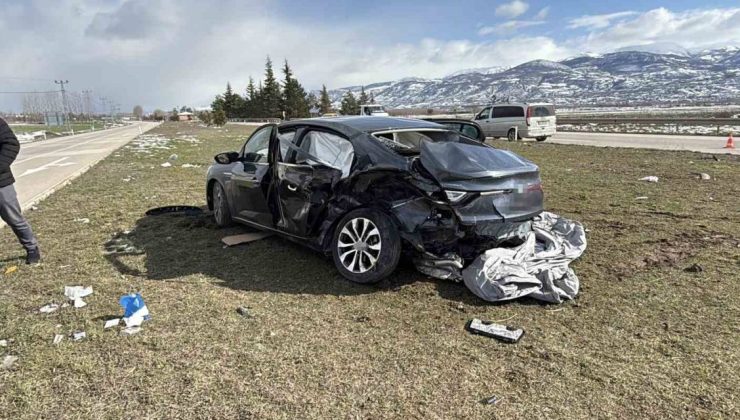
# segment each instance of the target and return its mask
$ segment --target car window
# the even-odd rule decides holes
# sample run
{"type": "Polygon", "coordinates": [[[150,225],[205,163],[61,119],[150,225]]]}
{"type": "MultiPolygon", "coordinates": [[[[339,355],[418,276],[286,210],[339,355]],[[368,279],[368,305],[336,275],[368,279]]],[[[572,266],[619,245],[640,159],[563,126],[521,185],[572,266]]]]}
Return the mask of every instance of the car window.
{"type": "Polygon", "coordinates": [[[498,106],[493,108],[493,118],[503,118],[520,117],[524,117],[524,109],[520,106],[498,106]]]}
{"type": "MultiPolygon", "coordinates": [[[[419,154],[422,141],[437,142],[466,142],[465,137],[461,137],[458,131],[454,131],[430,129],[425,130],[412,130],[379,132],[374,133],[374,137],[387,147],[402,155],[415,155],[419,154]]],[[[473,141],[468,138],[468,142],[473,141]]]]}
{"type": "Polygon", "coordinates": [[[295,140],[296,130],[289,130],[291,131],[279,132],[278,136],[279,142],[280,153],[279,160],[281,162],[288,162],[289,156],[289,143],[293,143],[295,140]]]}
{"type": "Polygon", "coordinates": [[[536,117],[546,117],[555,115],[555,111],[553,105],[543,105],[539,106],[532,106],[531,116],[536,117]]]}
{"type": "Polygon", "coordinates": [[[297,153],[296,164],[321,165],[340,170],[342,171],[342,178],[349,175],[354,156],[354,150],[352,144],[347,140],[337,135],[331,133],[320,131],[311,131],[304,135],[299,148],[307,153],[305,154],[297,153]]]}
{"type": "Polygon", "coordinates": [[[492,109],[489,107],[485,107],[480,113],[476,115],[475,119],[478,120],[486,119],[489,118],[490,110],[492,109]]]}
{"type": "Polygon", "coordinates": [[[253,163],[266,163],[268,159],[267,159],[269,147],[269,142],[274,126],[268,126],[259,130],[249,138],[242,151],[242,157],[244,157],[250,153],[258,154],[258,159],[250,161],[253,163]]]}

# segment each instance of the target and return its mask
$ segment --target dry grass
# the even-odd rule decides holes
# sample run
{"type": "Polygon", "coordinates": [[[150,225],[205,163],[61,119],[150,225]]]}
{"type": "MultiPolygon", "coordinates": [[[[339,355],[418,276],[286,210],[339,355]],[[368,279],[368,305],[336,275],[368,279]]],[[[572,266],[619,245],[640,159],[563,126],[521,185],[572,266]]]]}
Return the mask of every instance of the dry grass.
{"type": "MultiPolygon", "coordinates": [[[[174,141],[175,150],[156,150],[150,156],[124,148],[42,203],[29,217],[46,251],[44,265],[0,277],[0,339],[13,339],[0,353],[20,356],[12,370],[0,370],[0,416],[8,418],[160,418],[213,417],[248,418],[447,418],[738,417],[738,287],[740,264],[739,161],[722,156],[720,162],[692,153],[497,142],[496,146],[514,149],[542,166],[548,209],[582,221],[590,231],[588,251],[574,266],[583,284],[578,300],[554,307],[525,300],[494,306],[478,300],[461,285],[428,279],[405,263],[393,277],[374,288],[351,284],[338,276],[330,260],[275,236],[247,246],[223,250],[219,238],[242,229],[217,230],[207,218],[143,217],[145,209],[165,204],[204,204],[204,173],[212,155],[219,151],[237,149],[248,128],[204,129],[184,123],[167,123],[154,131],[170,138],[191,133],[203,142],[174,141]],[[104,318],[120,314],[117,298],[128,291],[141,291],[154,317],[137,336],[126,337],[102,329],[104,318]],[[519,344],[508,345],[464,332],[464,323],[474,316],[522,327],[528,332],[519,344]],[[95,290],[86,308],[43,315],[36,311],[46,303],[62,300],[63,285],[92,285],[95,290]],[[54,334],[82,329],[88,332],[88,340],[51,345],[54,334]],[[113,237],[141,250],[107,257],[102,252],[113,237]],[[171,169],[158,166],[173,152],[180,156],[171,169]],[[661,177],[658,185],[636,181],[647,174],[661,177]],[[234,309],[249,305],[253,317],[243,319],[234,309]],[[698,181],[691,172],[708,172],[714,180],[698,181]],[[496,405],[483,405],[480,400],[495,395],[502,400],[496,405]],[[682,271],[695,262],[705,269],[697,274],[682,271]],[[90,224],[73,223],[72,219],[90,217],[90,224]],[[199,168],[180,168],[184,162],[204,165],[199,168]]],[[[21,255],[8,228],[0,231],[0,260],[4,266],[19,264],[21,255]]]]}

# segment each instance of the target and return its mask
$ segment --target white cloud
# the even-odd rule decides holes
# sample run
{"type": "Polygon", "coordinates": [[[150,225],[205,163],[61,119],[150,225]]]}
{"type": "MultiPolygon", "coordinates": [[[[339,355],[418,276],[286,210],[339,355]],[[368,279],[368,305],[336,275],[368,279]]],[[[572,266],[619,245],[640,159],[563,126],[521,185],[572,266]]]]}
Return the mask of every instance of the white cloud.
{"type": "Polygon", "coordinates": [[[541,20],[527,21],[512,20],[497,25],[481,27],[478,31],[479,36],[483,36],[492,34],[503,35],[509,34],[529,27],[541,25],[547,22],[541,20]]]}
{"type": "Polygon", "coordinates": [[[593,31],[584,37],[580,37],[569,40],[568,44],[584,49],[596,51],[608,51],[625,46],[640,45],[655,43],[667,43],[678,44],[687,48],[695,48],[703,46],[722,44],[727,45],[740,44],[740,27],[737,23],[740,19],[740,8],[693,10],[682,12],[672,12],[664,8],[658,8],[611,24],[599,31],[593,31]]]}
{"type": "Polygon", "coordinates": [[[543,8],[534,16],[535,21],[536,20],[544,20],[548,17],[550,9],[550,7],[548,6],[543,8]]]}
{"type": "Polygon", "coordinates": [[[592,15],[586,15],[570,20],[569,23],[568,28],[574,29],[578,28],[595,29],[600,29],[609,27],[613,20],[639,14],[634,11],[624,11],[610,14],[592,15]]]}
{"type": "Polygon", "coordinates": [[[523,14],[527,11],[529,7],[528,3],[521,0],[513,0],[512,2],[503,4],[499,6],[495,9],[495,14],[499,16],[512,19],[517,17],[523,14]]]}

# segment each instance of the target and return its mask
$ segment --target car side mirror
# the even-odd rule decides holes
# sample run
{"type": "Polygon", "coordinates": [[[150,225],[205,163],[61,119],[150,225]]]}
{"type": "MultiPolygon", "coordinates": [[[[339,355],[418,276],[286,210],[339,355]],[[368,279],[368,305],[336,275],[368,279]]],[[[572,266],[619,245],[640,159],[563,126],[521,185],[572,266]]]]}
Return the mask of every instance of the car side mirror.
{"type": "Polygon", "coordinates": [[[236,152],[223,152],[225,153],[220,153],[215,156],[214,159],[217,163],[222,164],[229,164],[238,161],[239,154],[236,152]]]}
{"type": "Polygon", "coordinates": [[[243,161],[245,162],[252,163],[257,162],[261,159],[262,155],[258,153],[250,152],[249,152],[244,155],[243,161]]]}

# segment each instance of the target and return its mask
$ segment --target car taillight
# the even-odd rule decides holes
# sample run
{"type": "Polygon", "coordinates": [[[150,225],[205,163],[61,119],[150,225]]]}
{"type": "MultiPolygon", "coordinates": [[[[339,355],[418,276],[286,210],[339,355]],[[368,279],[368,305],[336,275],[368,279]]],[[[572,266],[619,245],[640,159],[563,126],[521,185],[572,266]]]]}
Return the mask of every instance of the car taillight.
{"type": "Polygon", "coordinates": [[[526,122],[527,126],[530,126],[531,124],[530,118],[532,117],[532,109],[531,107],[527,107],[526,122]]]}
{"type": "Polygon", "coordinates": [[[534,184],[528,184],[525,189],[525,192],[534,192],[538,191],[543,192],[543,188],[541,183],[536,183],[534,184]]]}

